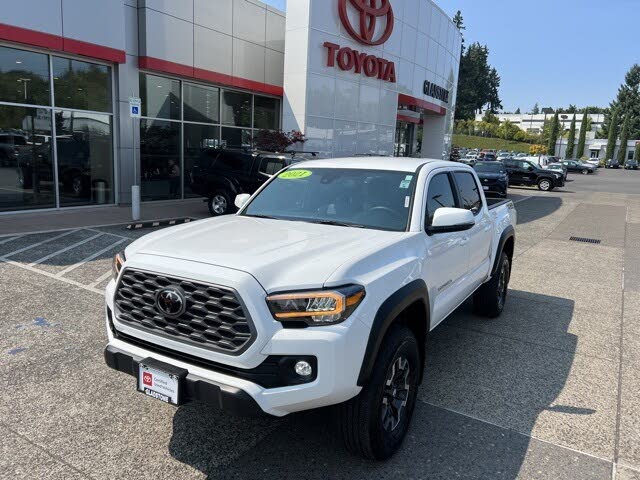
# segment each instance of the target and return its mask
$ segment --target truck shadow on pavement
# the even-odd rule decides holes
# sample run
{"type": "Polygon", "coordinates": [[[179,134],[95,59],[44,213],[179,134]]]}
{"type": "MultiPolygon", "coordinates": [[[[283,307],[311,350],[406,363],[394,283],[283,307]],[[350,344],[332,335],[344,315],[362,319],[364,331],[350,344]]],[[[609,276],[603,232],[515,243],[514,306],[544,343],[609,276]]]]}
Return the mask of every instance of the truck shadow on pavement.
{"type": "Polygon", "coordinates": [[[241,479],[289,478],[304,479],[414,478],[443,479],[458,478],[504,480],[534,477],[538,479],[574,478],[575,458],[561,455],[556,447],[529,437],[542,411],[549,411],[567,415],[590,415],[593,411],[568,405],[555,405],[554,401],[563,389],[573,362],[577,340],[568,330],[573,314],[573,301],[525,292],[512,291],[504,313],[499,319],[486,320],[473,316],[468,301],[430,335],[425,380],[420,390],[411,428],[401,450],[386,463],[374,463],[352,456],[344,450],[332,427],[334,418],[332,408],[300,413],[280,419],[239,419],[199,403],[179,407],[174,417],[169,452],[177,460],[192,466],[210,478],[241,479]]]}
{"type": "Polygon", "coordinates": [[[519,204],[516,204],[516,209],[518,214],[517,221],[518,225],[529,223],[538,220],[554,213],[562,206],[563,202],[562,197],[550,196],[535,196],[535,203],[530,199],[526,201],[527,207],[525,208],[518,208],[519,204]]]}

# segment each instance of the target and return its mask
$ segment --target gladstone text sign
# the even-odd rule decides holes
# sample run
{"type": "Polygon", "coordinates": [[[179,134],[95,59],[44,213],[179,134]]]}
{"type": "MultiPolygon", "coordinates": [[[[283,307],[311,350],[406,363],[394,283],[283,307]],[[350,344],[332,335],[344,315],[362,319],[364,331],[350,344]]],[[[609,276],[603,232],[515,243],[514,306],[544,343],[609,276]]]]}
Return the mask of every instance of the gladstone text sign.
{"type": "Polygon", "coordinates": [[[441,101],[445,103],[449,103],[449,98],[450,92],[446,89],[435,84],[429,81],[425,81],[423,85],[423,93],[426,95],[441,101]]]}
{"type": "MultiPolygon", "coordinates": [[[[389,0],[339,0],[338,7],[341,23],[350,36],[360,43],[366,46],[375,46],[384,44],[392,34],[394,26],[394,14],[389,0]],[[357,26],[353,25],[349,16],[349,8],[358,19],[357,26]],[[380,32],[376,37],[376,32],[380,32]]],[[[394,83],[396,82],[395,64],[391,61],[347,47],[342,47],[336,43],[325,42],[324,46],[327,50],[327,67],[336,67],[344,71],[352,71],[357,74],[363,74],[370,77],[394,83]]]]}

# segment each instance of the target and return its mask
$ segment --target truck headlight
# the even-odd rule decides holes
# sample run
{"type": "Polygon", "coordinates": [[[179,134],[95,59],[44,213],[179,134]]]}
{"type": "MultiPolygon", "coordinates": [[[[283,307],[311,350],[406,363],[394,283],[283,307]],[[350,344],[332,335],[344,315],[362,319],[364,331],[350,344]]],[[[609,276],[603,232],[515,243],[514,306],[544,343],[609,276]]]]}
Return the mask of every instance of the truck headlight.
{"type": "Polygon", "coordinates": [[[126,260],[125,256],[124,251],[118,253],[113,257],[112,266],[112,270],[113,280],[117,280],[121,270],[126,260]]]}
{"type": "Polygon", "coordinates": [[[366,295],[363,287],[358,285],[349,285],[347,286],[333,289],[303,292],[295,292],[270,295],[266,300],[273,317],[283,323],[305,323],[310,326],[332,325],[346,320],[357,307],[366,295]]]}

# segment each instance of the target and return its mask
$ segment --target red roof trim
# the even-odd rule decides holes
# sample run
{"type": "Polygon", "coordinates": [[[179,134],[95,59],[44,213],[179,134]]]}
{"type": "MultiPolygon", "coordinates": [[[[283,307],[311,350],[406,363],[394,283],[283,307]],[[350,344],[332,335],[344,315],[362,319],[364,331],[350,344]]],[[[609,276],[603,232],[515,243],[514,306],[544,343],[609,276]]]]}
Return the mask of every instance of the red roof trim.
{"type": "Polygon", "coordinates": [[[399,114],[397,116],[397,120],[403,122],[417,124],[421,124],[423,123],[421,118],[418,118],[410,116],[399,114]]]}
{"type": "Polygon", "coordinates": [[[445,115],[447,110],[445,108],[430,102],[420,99],[404,94],[398,94],[398,103],[400,104],[414,106],[433,112],[439,115],[445,115]]]}
{"type": "Polygon", "coordinates": [[[279,86],[269,84],[246,79],[199,68],[195,68],[180,64],[146,56],[144,57],[139,57],[139,67],[145,69],[157,71],[206,81],[226,86],[230,86],[281,97],[284,95],[283,88],[279,86]]]}
{"type": "Polygon", "coordinates": [[[0,23],[0,39],[7,41],[19,43],[59,51],[90,57],[96,59],[117,63],[126,63],[126,55],[124,51],[108,47],[51,34],[28,29],[0,23]]]}

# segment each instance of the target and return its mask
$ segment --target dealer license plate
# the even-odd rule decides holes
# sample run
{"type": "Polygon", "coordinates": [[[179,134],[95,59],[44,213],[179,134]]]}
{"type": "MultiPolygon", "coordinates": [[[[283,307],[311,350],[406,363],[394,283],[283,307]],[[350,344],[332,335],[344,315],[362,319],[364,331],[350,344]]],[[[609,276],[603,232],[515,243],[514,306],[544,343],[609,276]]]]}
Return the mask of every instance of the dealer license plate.
{"type": "Polygon", "coordinates": [[[489,187],[487,186],[483,186],[484,191],[485,190],[489,190],[489,187]]]}
{"type": "Polygon", "coordinates": [[[138,390],[146,395],[170,404],[179,405],[179,397],[180,381],[179,376],[139,363],[138,390]]]}

